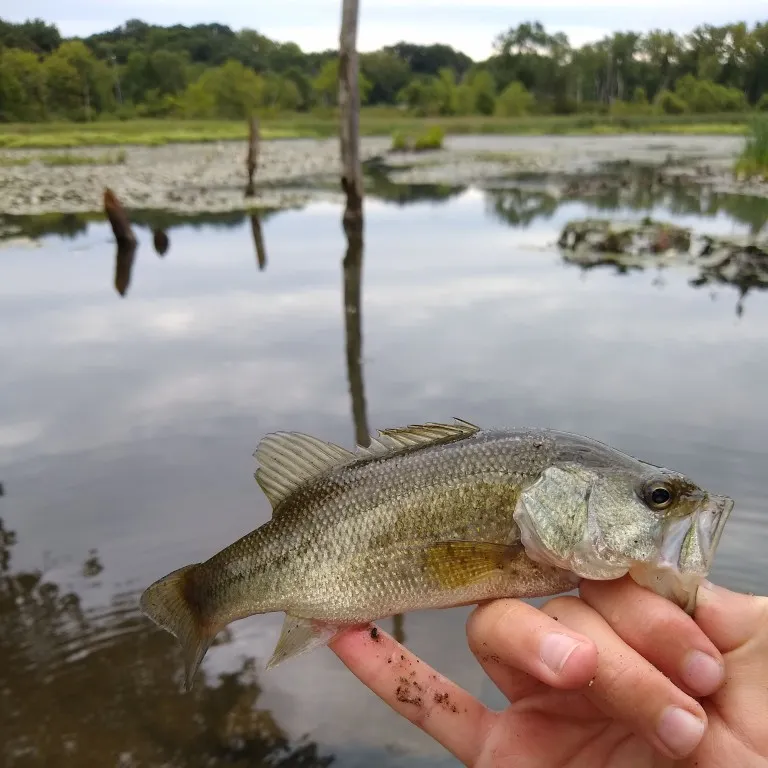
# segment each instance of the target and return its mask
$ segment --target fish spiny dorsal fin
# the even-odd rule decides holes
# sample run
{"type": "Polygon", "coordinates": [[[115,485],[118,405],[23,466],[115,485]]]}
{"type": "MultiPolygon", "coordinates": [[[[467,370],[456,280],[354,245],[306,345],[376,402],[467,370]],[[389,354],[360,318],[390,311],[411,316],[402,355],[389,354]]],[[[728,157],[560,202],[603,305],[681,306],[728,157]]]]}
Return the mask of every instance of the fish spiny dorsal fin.
{"type": "Polygon", "coordinates": [[[361,458],[382,457],[400,450],[440,443],[469,436],[479,431],[480,427],[456,418],[454,424],[430,423],[380,430],[377,436],[372,438],[370,445],[366,447],[358,446],[356,455],[361,458]]]}
{"type": "Polygon", "coordinates": [[[282,501],[306,482],[332,468],[348,462],[356,457],[351,452],[337,445],[300,433],[279,432],[268,435],[262,439],[253,455],[260,465],[254,476],[274,508],[282,501]]]}

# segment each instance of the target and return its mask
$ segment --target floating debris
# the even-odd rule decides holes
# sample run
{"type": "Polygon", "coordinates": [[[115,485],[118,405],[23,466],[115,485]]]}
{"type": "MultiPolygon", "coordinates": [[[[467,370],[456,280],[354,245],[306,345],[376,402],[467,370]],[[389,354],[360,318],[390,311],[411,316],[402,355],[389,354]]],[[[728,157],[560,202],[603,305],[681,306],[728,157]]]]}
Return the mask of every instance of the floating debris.
{"type": "Polygon", "coordinates": [[[620,222],[598,219],[577,220],[567,223],[557,243],[564,252],[564,261],[586,268],[611,265],[621,272],[657,267],[680,266],[694,267],[699,273],[690,283],[695,287],[713,284],[726,284],[738,288],[743,298],[750,289],[768,289],[768,235],[760,237],[717,236],[695,233],[689,229],[647,219],[637,222],[620,222]]]}

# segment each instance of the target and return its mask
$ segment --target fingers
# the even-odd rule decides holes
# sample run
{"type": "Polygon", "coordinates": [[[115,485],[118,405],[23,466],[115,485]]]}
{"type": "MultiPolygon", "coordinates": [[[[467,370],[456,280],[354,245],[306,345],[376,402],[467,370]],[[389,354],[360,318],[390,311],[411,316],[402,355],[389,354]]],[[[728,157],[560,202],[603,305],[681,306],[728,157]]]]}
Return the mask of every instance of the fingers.
{"type": "Polygon", "coordinates": [[[562,625],[591,638],[599,649],[596,675],[590,685],[583,690],[585,696],[608,716],[624,723],[663,754],[673,758],[683,758],[695,749],[703,736],[707,723],[706,713],[698,703],[682,691],[659,670],[621,639],[602,616],[578,598],[565,597],[550,601],[541,610],[557,617],[562,625]]]}
{"type": "Polygon", "coordinates": [[[479,607],[472,612],[467,623],[467,633],[470,648],[496,686],[512,701],[526,694],[539,681],[556,688],[573,689],[586,685],[595,674],[597,667],[597,649],[592,640],[563,626],[554,619],[530,605],[514,599],[501,599],[479,607]]]}
{"type": "Polygon", "coordinates": [[[480,753],[488,730],[495,716],[480,702],[467,692],[442,676],[377,627],[352,629],[337,636],[329,646],[358,679],[400,715],[408,719],[449,750],[464,764],[472,764],[480,753]]]}
{"type": "Polygon", "coordinates": [[[696,622],[706,634],[724,654],[736,649],[761,634],[764,638],[768,636],[768,598],[736,593],[707,582],[698,589],[695,617],[696,622]]]}
{"type": "Polygon", "coordinates": [[[621,580],[610,582],[583,581],[579,588],[583,599],[600,614],[623,640],[685,691],[695,696],[709,696],[721,686],[725,678],[725,668],[721,653],[692,618],[668,600],[638,585],[627,577],[621,580]]]}
{"type": "Polygon", "coordinates": [[[727,682],[711,699],[718,713],[734,733],[739,734],[745,743],[751,743],[758,754],[768,755],[768,731],[765,726],[768,707],[768,598],[740,594],[709,584],[699,589],[695,614],[696,621],[726,655],[727,682]]]}

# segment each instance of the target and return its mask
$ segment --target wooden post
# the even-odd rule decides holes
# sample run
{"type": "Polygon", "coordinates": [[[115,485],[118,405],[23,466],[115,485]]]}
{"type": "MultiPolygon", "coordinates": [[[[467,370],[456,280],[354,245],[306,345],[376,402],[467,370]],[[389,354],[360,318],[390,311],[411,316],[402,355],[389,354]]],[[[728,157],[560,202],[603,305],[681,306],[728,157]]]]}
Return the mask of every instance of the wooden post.
{"type": "Polygon", "coordinates": [[[104,193],[104,207],[106,215],[111,225],[113,232],[118,244],[131,244],[136,245],[137,241],[132,229],[129,219],[119,200],[110,188],[105,188],[104,193]]]}
{"type": "Polygon", "coordinates": [[[254,187],[253,178],[258,165],[258,161],[260,141],[260,130],[258,117],[251,115],[249,122],[249,131],[248,150],[246,164],[248,177],[248,181],[245,192],[246,197],[254,196],[254,187]]]}
{"type": "Polygon", "coordinates": [[[340,40],[339,78],[340,142],[342,169],[341,184],[346,196],[345,221],[362,221],[363,182],[359,148],[359,127],[360,99],[358,83],[358,60],[356,44],[359,10],[359,0],[343,0],[340,40]]]}
{"type": "Polygon", "coordinates": [[[252,213],[250,218],[252,233],[259,269],[261,272],[266,268],[267,260],[266,252],[260,220],[258,214],[252,213]]]}

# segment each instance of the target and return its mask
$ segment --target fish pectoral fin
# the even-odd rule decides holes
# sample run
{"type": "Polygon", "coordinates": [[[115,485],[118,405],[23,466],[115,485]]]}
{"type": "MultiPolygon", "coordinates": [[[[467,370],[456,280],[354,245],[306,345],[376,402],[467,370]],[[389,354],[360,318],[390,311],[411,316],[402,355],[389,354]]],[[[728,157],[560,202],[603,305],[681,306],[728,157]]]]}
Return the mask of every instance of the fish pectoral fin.
{"type": "Polygon", "coordinates": [[[509,545],[487,542],[452,540],[438,543],[428,546],[425,555],[425,563],[428,570],[444,588],[457,588],[482,581],[490,576],[503,570],[507,564],[524,550],[520,543],[509,545]]]}
{"type": "Polygon", "coordinates": [[[279,640],[271,657],[266,666],[267,669],[271,669],[286,659],[298,656],[317,648],[328,644],[341,629],[340,626],[311,619],[306,619],[286,613],[279,640]]]}

